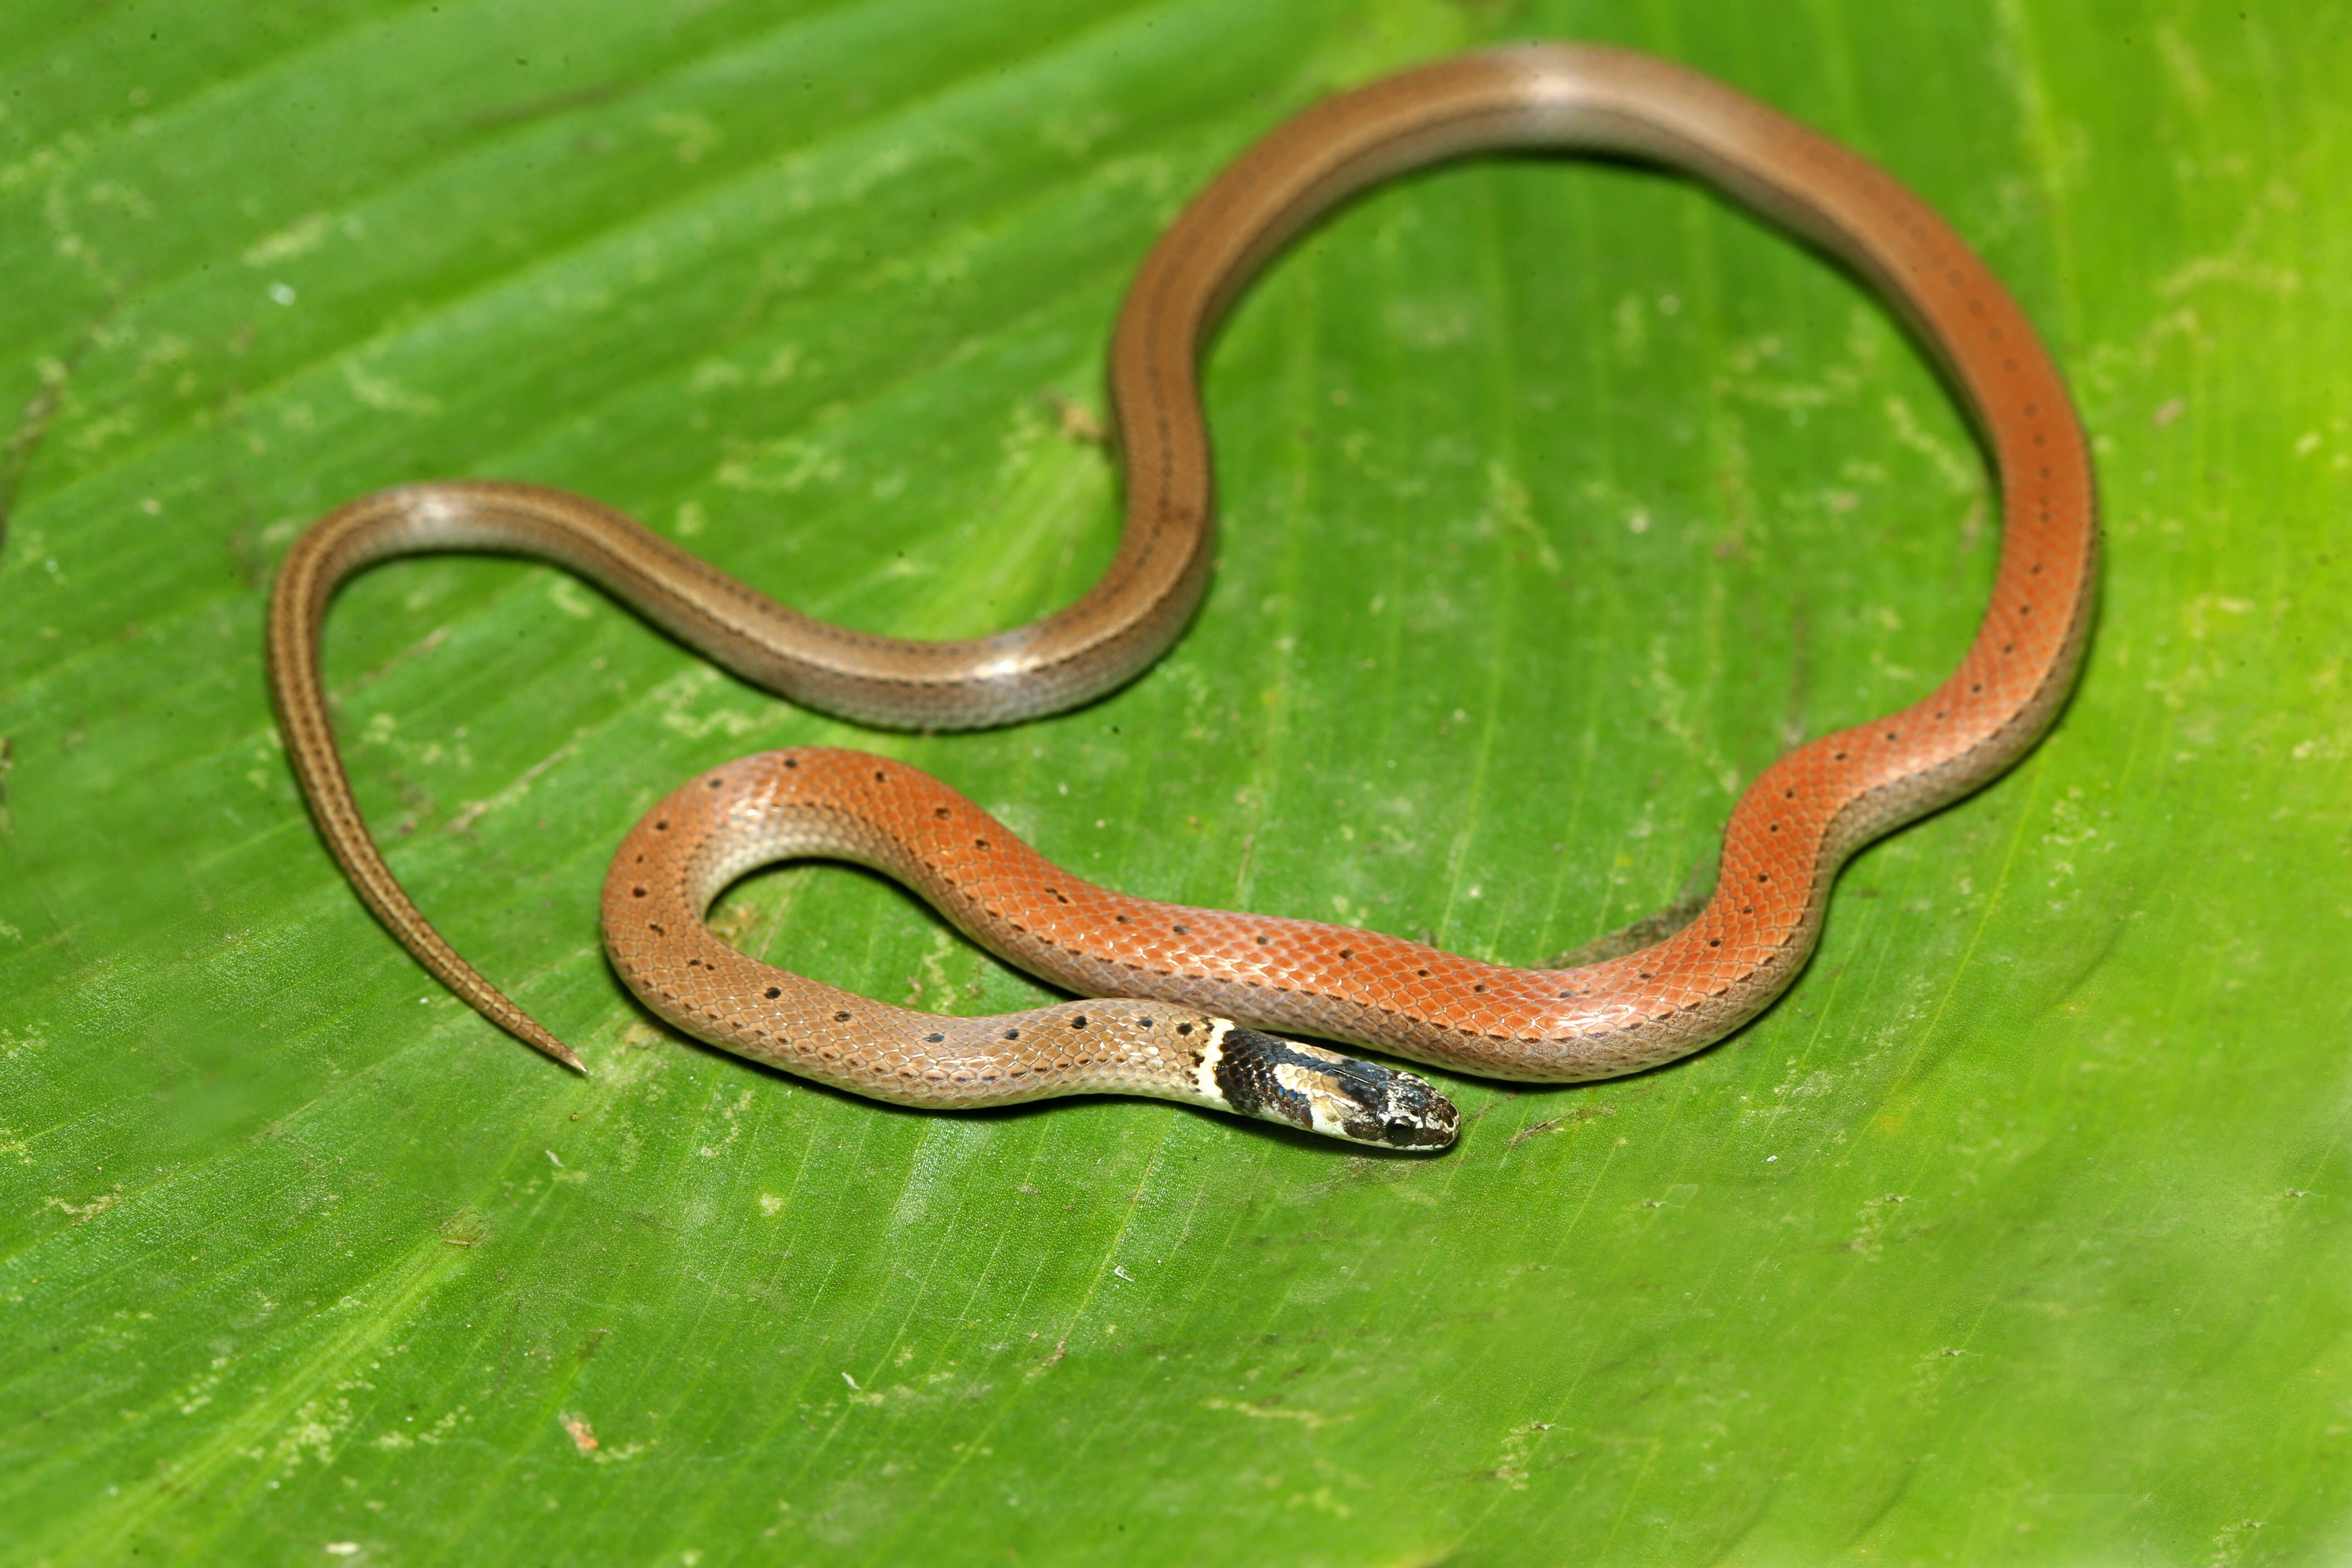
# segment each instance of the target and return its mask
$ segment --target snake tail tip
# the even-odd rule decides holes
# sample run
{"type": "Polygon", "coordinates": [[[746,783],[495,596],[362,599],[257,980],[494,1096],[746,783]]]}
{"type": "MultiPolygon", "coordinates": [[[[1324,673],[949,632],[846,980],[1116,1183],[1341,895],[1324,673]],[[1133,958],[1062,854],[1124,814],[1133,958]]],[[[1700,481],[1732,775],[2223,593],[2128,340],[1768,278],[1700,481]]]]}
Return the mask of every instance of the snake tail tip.
{"type": "Polygon", "coordinates": [[[586,1063],[568,1047],[544,1031],[540,1031],[536,1036],[525,1036],[526,1042],[553,1060],[585,1078],[593,1077],[586,1063]]]}

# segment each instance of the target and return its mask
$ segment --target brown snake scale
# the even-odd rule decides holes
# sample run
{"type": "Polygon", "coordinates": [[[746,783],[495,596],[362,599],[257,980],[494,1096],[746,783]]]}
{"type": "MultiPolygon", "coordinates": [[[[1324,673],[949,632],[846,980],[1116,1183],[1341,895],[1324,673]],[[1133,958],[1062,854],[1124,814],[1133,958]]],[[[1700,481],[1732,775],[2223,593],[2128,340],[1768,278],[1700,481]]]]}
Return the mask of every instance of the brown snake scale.
{"type": "Polygon", "coordinates": [[[325,517],[289,551],[272,599],[269,670],[289,752],[326,842],[370,907],[425,966],[491,1019],[567,1063],[579,1060],[449,949],[392,878],[350,795],[319,678],[319,637],[335,588],[374,560],[435,550],[480,550],[547,560],[582,574],[719,663],[791,699],[881,726],[931,731],[1003,724],[1077,705],[1135,677],[1175,638],[1201,599],[1212,552],[1212,467],[1196,379],[1199,348],[1233,298],[1291,236],[1352,194],[1394,173],[1480,150],[1547,148],[1627,156],[1693,174],[1834,256],[1879,292],[1935,355],[1993,457],[2004,526],[1997,576],[1982,626],[1951,679],[1903,711],[1797,747],[1752,783],[1731,814],[1715,896],[1689,926],[1639,952],[1570,970],[1512,970],[1346,927],[1162,905],[1096,888],[1054,868],[965,798],[910,767],[852,752],[803,748],[731,763],[676,791],[627,837],[606,883],[604,928],[614,968],[650,1008],[685,1031],[803,1075],[898,1103],[953,1108],[1083,1092],[1137,1092],[1259,1114],[1358,1141],[1430,1149],[1452,1141],[1454,1109],[1418,1079],[1259,1032],[1279,1028],[1382,1050],[1487,1078],[1552,1081],[1603,1078],[1654,1065],[1717,1039],[1770,1005],[1811,952],[1838,868],[1862,844],[1980,786],[2032,748],[2072,689],[2091,622],[2099,553],[2091,461],[2066,390],[2022,313],[1969,247],[1894,178],[1834,142],[1694,71],[1623,50],[1547,43],[1454,58],[1378,81],[1306,110],[1242,155],[1180,216],[1146,260],[1123,308],[1111,351],[1110,392],[1126,474],[1126,524],[1112,565],[1076,604],[1029,626],[968,642],[922,643],[856,633],[798,616],[623,517],[580,498],[532,486],[469,482],[411,486],[363,498],[325,517]],[[854,859],[902,879],[994,952],[1076,993],[1110,998],[994,1018],[938,1018],[859,998],[747,958],[710,935],[702,915],[729,880],[758,864],[799,855],[854,859]]]}

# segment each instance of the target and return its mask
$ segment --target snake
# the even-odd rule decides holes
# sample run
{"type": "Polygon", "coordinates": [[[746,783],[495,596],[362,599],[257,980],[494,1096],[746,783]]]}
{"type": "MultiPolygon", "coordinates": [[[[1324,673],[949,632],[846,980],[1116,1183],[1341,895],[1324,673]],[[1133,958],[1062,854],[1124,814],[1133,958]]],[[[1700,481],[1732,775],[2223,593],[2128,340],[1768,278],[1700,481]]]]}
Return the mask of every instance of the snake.
{"type": "Polygon", "coordinates": [[[1151,247],[1119,310],[1108,357],[1110,417],[1124,479],[1124,520],[1113,560],[1082,597],[1031,625],[978,638],[921,642],[851,630],[797,614],[610,508],[539,485],[471,480],[404,485],[357,499],[321,518],[289,548],[272,590],[268,662],[282,740],[324,842],[370,910],[427,970],[493,1023],[583,1072],[580,1058],[461,959],[405,895],[368,833],[337,750],[319,657],[329,605],[342,582],[387,557],[483,551],[564,567],[735,674],[795,702],[877,728],[929,732],[1002,726],[1076,707],[1135,679],[1180,636],[1203,597],[1213,546],[1213,466],[1198,379],[1207,340],[1244,287],[1300,231],[1369,186],[1403,172],[1481,153],[1544,151],[1612,157],[1691,176],[1842,264],[1908,326],[1971,421],[1997,482],[2002,538],[1985,616],[1951,676],[1907,708],[1794,747],[1746,786],[1726,824],[1713,896],[1682,928],[1636,951],[1559,969],[1493,965],[1392,936],[1317,921],[1202,910],[1129,896],[1072,877],[948,784],[892,759],[836,748],[793,748],[731,762],[677,788],[625,836],[604,882],[602,931],[614,971],[651,1012],[685,1033],[803,1078],[901,1106],[958,1110],[1100,1092],[1199,1104],[1391,1150],[1437,1151],[1454,1142],[1460,1113],[1427,1079],[1290,1037],[1295,1034],[1491,1079],[1563,1083],[1638,1072],[1714,1043],[1763,1012],[1792,982],[1814,949],[1839,868],[1863,845],[1970,793],[2012,766],[2051,726],[2074,686],[2093,623],[2100,548],[2094,473],[2083,429],[2060,374],[2022,310],[1961,237],[1894,176],[1835,141],[1690,68],[1621,47],[1541,42],[1469,53],[1401,71],[1307,108],[1238,156],[1188,205],[1151,247]],[[718,894],[753,867],[793,857],[851,860],[903,881],[975,942],[1078,998],[999,1016],[943,1016],[883,1004],[753,959],[719,939],[705,919],[718,894]]]}

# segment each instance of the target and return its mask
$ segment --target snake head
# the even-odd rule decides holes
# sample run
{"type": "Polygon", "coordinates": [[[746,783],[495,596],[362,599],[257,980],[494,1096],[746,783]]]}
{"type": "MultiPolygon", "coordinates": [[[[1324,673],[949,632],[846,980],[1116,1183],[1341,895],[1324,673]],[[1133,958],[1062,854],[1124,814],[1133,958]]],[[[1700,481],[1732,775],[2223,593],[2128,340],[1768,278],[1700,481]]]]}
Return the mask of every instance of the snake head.
{"type": "Polygon", "coordinates": [[[1202,1079],[1233,1110],[1356,1142],[1404,1150],[1438,1151],[1454,1143],[1459,1126],[1459,1111],[1431,1084],[1418,1076],[1232,1024],[1222,1024],[1203,1056],[1202,1079]]]}

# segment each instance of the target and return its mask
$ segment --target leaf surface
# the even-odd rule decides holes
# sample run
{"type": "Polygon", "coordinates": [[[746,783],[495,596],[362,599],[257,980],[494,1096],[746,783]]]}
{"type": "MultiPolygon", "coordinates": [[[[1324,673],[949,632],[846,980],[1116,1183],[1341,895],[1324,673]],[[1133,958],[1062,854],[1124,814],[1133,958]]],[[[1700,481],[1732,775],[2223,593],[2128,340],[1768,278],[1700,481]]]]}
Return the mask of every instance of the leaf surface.
{"type": "MultiPolygon", "coordinates": [[[[18,411],[0,466],[0,1555],[9,1561],[1486,1563],[2326,1561],[2346,1540],[2347,952],[2352,288],[2345,18],[2231,7],[1318,4],[1312,0],[587,7],[530,0],[239,7],[26,0],[0,18],[0,407],[18,411]],[[649,1027],[601,959],[593,910],[610,847],[678,779],[757,747],[858,744],[933,770],[1087,878],[1153,898],[1352,922],[1529,963],[1653,911],[1709,853],[1738,788],[1793,742],[1915,700],[1958,658],[1982,609],[2000,529],[1969,434],[1888,315],[1822,259],[1695,187],[1633,169],[1542,159],[1476,160],[1381,190],[1307,236],[1248,294],[1208,362],[1224,533],[1210,601],[1168,659],[1088,710],[1003,732],[933,739],[864,732],[741,686],[559,573],[454,557],[377,568],[333,612],[328,672],[360,797],[404,884],[457,946],[594,1066],[570,1079],[443,995],[364,914],[312,834],[273,733],[260,658],[268,575],[310,518],[375,486],[458,475],[530,479],[614,503],[809,614],[912,637],[1009,627],[1071,601],[1110,556],[1118,476],[1092,441],[1109,321],[1151,237],[1223,160],[1320,95],[1459,47],[1538,34],[1601,38],[1679,57],[1853,143],[1936,202],[2013,288],[2065,367],[2098,446],[2110,555],[2090,668],[2059,729],[2010,777],[1857,859],[1799,985],[1727,1044],[1640,1079],[1549,1090],[1449,1079],[1468,1131],[1444,1158],[1384,1158],[1157,1103],[1094,1100],[951,1118],[872,1106],[649,1027]]],[[[719,910],[746,949],[885,1000],[971,1014],[1048,996],[877,878],[816,865],[755,875],[719,910]]]]}

